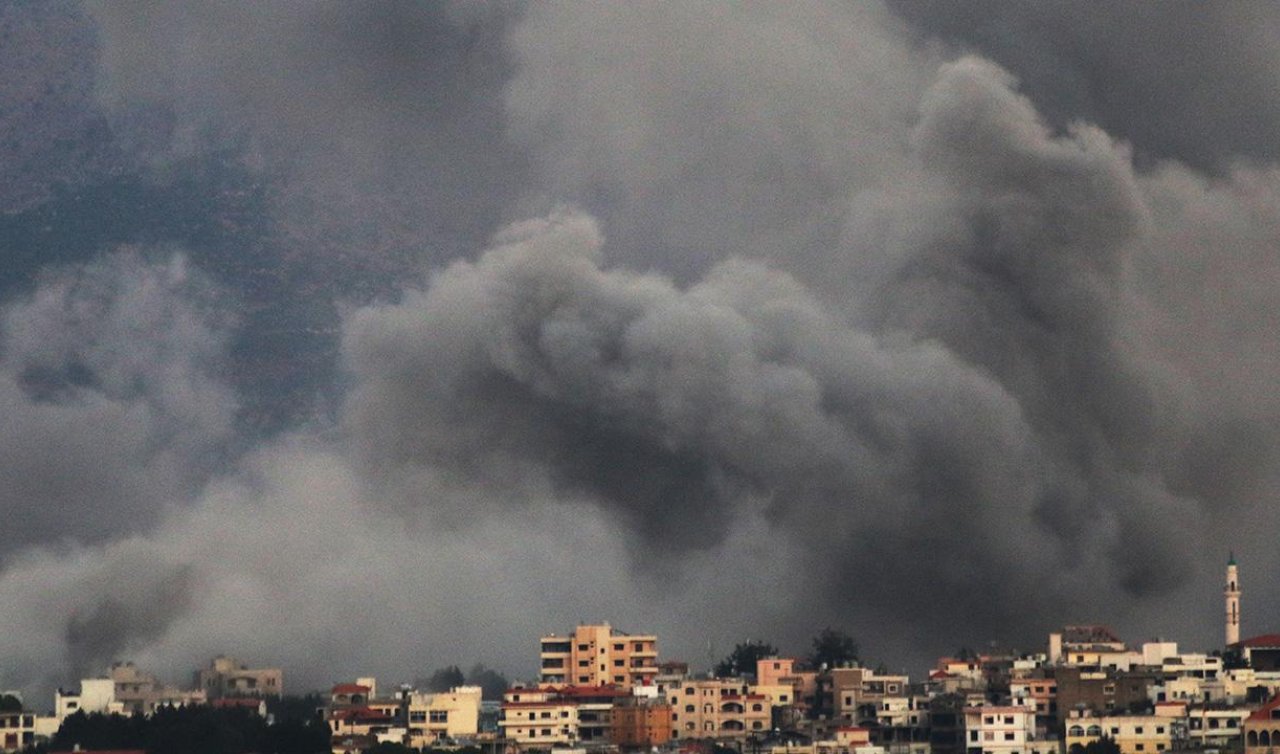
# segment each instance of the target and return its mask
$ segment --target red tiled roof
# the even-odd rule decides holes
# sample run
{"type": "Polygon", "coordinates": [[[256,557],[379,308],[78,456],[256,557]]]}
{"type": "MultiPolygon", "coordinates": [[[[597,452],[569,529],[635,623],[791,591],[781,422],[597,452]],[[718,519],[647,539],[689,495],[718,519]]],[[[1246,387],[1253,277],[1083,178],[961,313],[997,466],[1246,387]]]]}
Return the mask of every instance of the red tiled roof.
{"type": "Polygon", "coordinates": [[[1277,695],[1264,704],[1264,705],[1249,715],[1248,720],[1261,721],[1268,721],[1272,719],[1272,711],[1280,707],[1280,695],[1277,695]]]}
{"type": "Polygon", "coordinates": [[[365,707],[353,707],[344,709],[334,710],[330,715],[330,719],[335,720],[352,720],[376,722],[390,721],[393,717],[392,715],[365,707]]]}
{"type": "Polygon", "coordinates": [[[342,683],[335,685],[332,689],[332,694],[342,694],[369,693],[371,689],[369,687],[354,683],[342,683]]]}
{"type": "Polygon", "coordinates": [[[1247,638],[1231,646],[1247,647],[1251,648],[1264,647],[1268,648],[1273,647],[1280,647],[1280,634],[1266,634],[1258,636],[1247,638]]]}

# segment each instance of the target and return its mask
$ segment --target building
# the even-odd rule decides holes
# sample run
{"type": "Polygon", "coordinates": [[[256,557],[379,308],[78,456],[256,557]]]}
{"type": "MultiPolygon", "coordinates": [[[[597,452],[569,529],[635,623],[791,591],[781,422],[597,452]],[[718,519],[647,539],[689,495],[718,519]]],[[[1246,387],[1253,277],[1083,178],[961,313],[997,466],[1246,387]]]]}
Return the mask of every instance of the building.
{"type": "Polygon", "coordinates": [[[1224,588],[1225,614],[1225,645],[1229,647],[1240,642],[1240,601],[1241,591],[1239,585],[1237,564],[1233,552],[1229,558],[1226,571],[1226,582],[1224,588]]]}
{"type": "Polygon", "coordinates": [[[754,693],[749,685],[737,679],[702,679],[688,680],[667,690],[668,700],[671,706],[671,739],[711,738],[743,739],[752,734],[769,730],[771,726],[772,712],[768,697],[762,694],[754,693]]]}
{"type": "Polygon", "coordinates": [[[0,751],[7,752],[16,752],[35,743],[35,714],[28,711],[13,711],[9,712],[0,712],[0,751]]]}
{"type": "Polygon", "coordinates": [[[410,692],[407,696],[408,745],[413,748],[421,748],[442,742],[473,738],[478,734],[483,690],[478,686],[461,686],[442,693],[424,693],[410,692]]]}
{"type": "Polygon", "coordinates": [[[151,674],[141,671],[131,662],[114,663],[111,667],[109,675],[114,684],[114,699],[121,704],[125,714],[140,713],[150,715],[159,707],[177,707],[204,703],[208,700],[202,689],[190,690],[183,690],[160,682],[151,674]]]}
{"type": "Polygon", "coordinates": [[[266,668],[252,669],[235,658],[221,655],[212,660],[208,667],[197,670],[194,675],[194,687],[203,691],[209,700],[226,697],[262,697],[273,696],[278,697],[283,695],[283,671],[279,668],[266,668]]]}
{"type": "Polygon", "coordinates": [[[1152,715],[1111,715],[1098,717],[1086,712],[1070,717],[1067,722],[1065,742],[1068,754],[1076,754],[1089,744],[1105,737],[1113,740],[1124,754],[1149,754],[1171,750],[1173,746],[1175,719],[1169,717],[1152,715]]]}
{"type": "Polygon", "coordinates": [[[1248,716],[1245,720],[1243,726],[1244,754],[1272,754],[1276,748],[1280,748],[1280,696],[1275,696],[1248,716]]]}
{"type": "Polygon", "coordinates": [[[55,717],[59,724],[68,716],[82,711],[86,714],[103,713],[101,714],[124,713],[124,706],[115,699],[115,682],[109,678],[81,679],[79,692],[70,692],[58,689],[55,695],[55,717]]]}
{"type": "Polygon", "coordinates": [[[1069,712],[1081,710],[1089,710],[1098,714],[1117,714],[1150,704],[1150,688],[1163,682],[1163,677],[1158,670],[1121,672],[1096,670],[1077,667],[1059,667],[1054,670],[1059,722],[1064,722],[1069,712]]]}
{"type": "Polygon", "coordinates": [[[501,735],[506,741],[519,747],[539,747],[548,748],[555,744],[563,746],[576,744],[579,738],[578,701],[564,698],[553,688],[512,688],[505,693],[499,720],[501,735]]]}
{"type": "Polygon", "coordinates": [[[542,637],[540,647],[541,681],[545,684],[588,686],[612,685],[627,690],[635,686],[649,684],[658,673],[656,635],[633,635],[618,631],[605,623],[598,625],[580,625],[568,636],[561,637],[554,634],[542,637]]]}
{"type": "Polygon", "coordinates": [[[653,701],[632,697],[620,700],[613,706],[610,735],[611,742],[620,749],[627,750],[651,749],[663,746],[671,740],[672,730],[672,708],[665,699],[653,701]]]}
{"type": "Polygon", "coordinates": [[[967,754],[1059,754],[1058,741],[1043,739],[1037,735],[1034,710],[1027,707],[982,705],[965,708],[964,713],[964,729],[967,754]]]}

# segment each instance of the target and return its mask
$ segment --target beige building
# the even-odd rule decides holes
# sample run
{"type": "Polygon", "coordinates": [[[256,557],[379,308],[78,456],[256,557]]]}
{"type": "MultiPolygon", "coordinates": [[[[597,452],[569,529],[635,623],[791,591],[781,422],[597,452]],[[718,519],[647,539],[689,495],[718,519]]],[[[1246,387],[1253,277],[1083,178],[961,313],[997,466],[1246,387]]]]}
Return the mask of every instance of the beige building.
{"type": "Polygon", "coordinates": [[[283,695],[283,671],[279,668],[250,668],[235,658],[221,655],[212,660],[208,667],[195,671],[194,687],[203,691],[209,699],[217,699],[225,697],[259,697],[283,695]]]}
{"type": "Polygon", "coordinates": [[[15,752],[35,743],[35,714],[28,711],[17,711],[15,712],[0,712],[0,751],[7,752],[15,752]]]}
{"type": "Polygon", "coordinates": [[[548,684],[568,684],[580,686],[595,686],[614,685],[624,689],[650,684],[658,672],[656,636],[651,634],[633,635],[622,632],[605,623],[598,625],[580,625],[568,636],[551,635],[542,637],[540,645],[541,681],[548,684]]]}
{"type": "Polygon", "coordinates": [[[754,693],[749,685],[735,679],[707,679],[703,680],[688,680],[667,690],[671,711],[672,739],[707,738],[745,738],[753,733],[767,730],[771,727],[772,711],[769,698],[762,694],[754,693]]]}
{"type": "Polygon", "coordinates": [[[553,745],[569,745],[577,742],[579,736],[578,717],[578,705],[576,701],[562,698],[553,688],[512,688],[505,693],[499,723],[501,734],[506,741],[519,747],[549,747],[553,745]]]}
{"type": "Polygon", "coordinates": [[[477,686],[455,687],[446,693],[410,693],[407,700],[408,746],[415,748],[422,748],[442,741],[474,738],[478,733],[482,694],[482,689],[477,686]]]}
{"type": "Polygon", "coordinates": [[[1068,754],[1080,750],[1103,737],[1113,740],[1124,754],[1149,754],[1171,750],[1173,743],[1173,732],[1177,720],[1166,716],[1150,715],[1130,715],[1097,717],[1088,714],[1074,715],[1067,718],[1065,743],[1068,754]]]}
{"type": "Polygon", "coordinates": [[[150,715],[159,707],[178,707],[204,703],[208,700],[203,690],[184,690],[164,684],[148,673],[141,671],[130,661],[112,664],[109,674],[111,680],[114,684],[114,698],[122,707],[125,714],[140,713],[150,715]]]}
{"type": "Polygon", "coordinates": [[[1276,696],[1247,717],[1243,725],[1244,754],[1273,754],[1280,746],[1280,696],[1276,696]]]}

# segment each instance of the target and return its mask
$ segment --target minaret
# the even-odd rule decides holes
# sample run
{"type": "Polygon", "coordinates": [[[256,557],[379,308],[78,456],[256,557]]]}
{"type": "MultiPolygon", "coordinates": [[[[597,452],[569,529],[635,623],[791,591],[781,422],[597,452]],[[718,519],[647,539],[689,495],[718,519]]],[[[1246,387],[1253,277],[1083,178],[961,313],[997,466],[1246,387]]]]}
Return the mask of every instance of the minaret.
{"type": "Polygon", "coordinates": [[[1240,639],[1240,598],[1241,592],[1239,586],[1238,573],[1236,561],[1232,552],[1227,565],[1226,574],[1226,583],[1224,588],[1225,604],[1225,640],[1227,646],[1238,643],[1240,639]]]}

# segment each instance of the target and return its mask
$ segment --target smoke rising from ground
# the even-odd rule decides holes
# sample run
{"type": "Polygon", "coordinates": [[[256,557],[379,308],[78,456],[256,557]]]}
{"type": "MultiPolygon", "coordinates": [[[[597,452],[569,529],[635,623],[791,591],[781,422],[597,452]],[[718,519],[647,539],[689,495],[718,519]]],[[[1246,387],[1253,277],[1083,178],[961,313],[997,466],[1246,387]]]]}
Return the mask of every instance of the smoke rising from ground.
{"type": "MultiPolygon", "coordinates": [[[[4,507],[29,523],[1,554],[0,678],[7,686],[48,687],[124,654],[175,679],[219,651],[284,664],[296,689],[372,672],[410,677],[437,666],[482,661],[518,676],[532,673],[535,636],[589,619],[661,634],[664,652],[705,665],[706,643],[761,636],[797,652],[820,625],[848,626],[872,656],[916,671],[930,655],[993,639],[1030,645],[1062,622],[1109,621],[1135,641],[1157,631],[1200,646],[1217,640],[1219,561],[1234,546],[1246,569],[1246,632],[1279,618],[1276,587],[1249,578],[1272,566],[1278,450],[1280,175],[1260,134],[1278,125],[1259,86],[1278,59],[1261,36],[1233,51],[1236,83],[1205,101],[1219,62],[1177,68],[1151,91],[1152,112],[1060,79],[1130,88],[1166,54],[1135,20],[1079,51],[1038,57],[1035,18],[1063,16],[1052,3],[975,16],[976,6],[925,15],[920,4],[759,6],[605,4],[510,6],[144,4],[90,6],[103,52],[96,87],[117,130],[137,107],[166,109],[175,125],[156,163],[229,144],[274,187],[265,210],[290,259],[314,255],[339,285],[317,292],[274,277],[272,294],[340,307],[336,410],[269,439],[237,431],[226,358],[239,323],[225,316],[226,298],[182,257],[161,264],[116,251],[6,296],[0,330],[0,394],[13,429],[0,444],[4,507]],[[1182,111],[1205,113],[1204,129],[1163,123],[1182,111]]],[[[1212,13],[1209,40],[1270,16],[1244,5],[1212,13]]],[[[1178,5],[1155,28],[1181,30],[1206,18],[1178,5]]],[[[1089,21],[1059,20],[1074,35],[1120,12],[1101,8],[1089,21]]]]}

